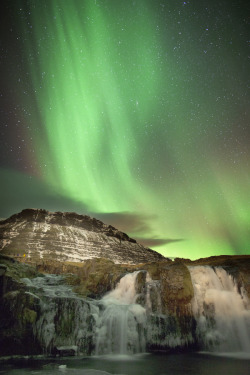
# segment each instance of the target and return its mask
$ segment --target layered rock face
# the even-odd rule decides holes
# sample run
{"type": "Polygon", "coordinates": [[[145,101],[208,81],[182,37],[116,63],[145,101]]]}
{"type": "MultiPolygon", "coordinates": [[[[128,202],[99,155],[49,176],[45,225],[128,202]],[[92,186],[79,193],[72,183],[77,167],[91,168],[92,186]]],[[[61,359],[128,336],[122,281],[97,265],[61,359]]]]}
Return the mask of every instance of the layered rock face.
{"type": "Polygon", "coordinates": [[[74,213],[65,213],[57,212],[53,213],[40,209],[27,209],[19,213],[12,216],[8,219],[0,222],[0,253],[19,258],[25,257],[30,263],[37,264],[41,259],[52,261],[63,261],[80,262],[87,259],[100,258],[110,259],[116,263],[120,263],[135,264],[164,259],[164,257],[158,253],[141,245],[124,233],[111,226],[105,224],[99,220],[74,213]]]}

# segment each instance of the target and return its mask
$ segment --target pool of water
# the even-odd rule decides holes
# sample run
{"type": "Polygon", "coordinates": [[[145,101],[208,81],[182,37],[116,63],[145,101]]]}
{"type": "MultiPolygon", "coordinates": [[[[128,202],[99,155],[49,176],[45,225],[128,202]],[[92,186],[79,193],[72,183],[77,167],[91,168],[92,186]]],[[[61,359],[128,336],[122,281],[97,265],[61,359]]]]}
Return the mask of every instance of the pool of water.
{"type": "Polygon", "coordinates": [[[188,354],[145,354],[130,356],[109,356],[87,357],[49,358],[16,358],[9,360],[0,361],[0,374],[17,375],[94,375],[108,375],[110,374],[121,375],[212,375],[224,374],[231,375],[249,375],[250,361],[250,354],[241,355],[236,353],[232,354],[212,355],[208,353],[190,353],[188,354]]]}

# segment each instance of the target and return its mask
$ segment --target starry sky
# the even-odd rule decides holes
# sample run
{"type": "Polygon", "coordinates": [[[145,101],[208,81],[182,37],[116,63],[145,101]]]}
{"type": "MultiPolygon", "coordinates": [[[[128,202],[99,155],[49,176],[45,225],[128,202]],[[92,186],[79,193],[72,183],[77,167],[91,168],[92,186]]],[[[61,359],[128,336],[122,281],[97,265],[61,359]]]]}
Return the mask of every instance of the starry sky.
{"type": "Polygon", "coordinates": [[[145,245],[171,257],[197,258],[225,254],[250,254],[250,184],[249,161],[250,152],[249,109],[249,35],[247,31],[247,2],[239,0],[192,0],[188,1],[168,0],[7,0],[1,2],[1,74],[0,97],[1,101],[0,170],[0,217],[5,218],[25,208],[43,208],[53,211],[71,211],[95,217],[122,230],[145,245]]]}

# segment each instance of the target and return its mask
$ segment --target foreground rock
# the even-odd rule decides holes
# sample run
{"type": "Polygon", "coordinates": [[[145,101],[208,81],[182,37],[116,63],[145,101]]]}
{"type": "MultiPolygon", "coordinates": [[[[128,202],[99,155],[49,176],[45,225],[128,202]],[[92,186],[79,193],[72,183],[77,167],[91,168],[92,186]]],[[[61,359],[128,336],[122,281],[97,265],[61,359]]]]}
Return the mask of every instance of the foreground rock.
{"type": "Polygon", "coordinates": [[[91,259],[81,263],[42,261],[35,267],[21,263],[7,256],[0,256],[0,355],[31,354],[72,355],[78,353],[89,355],[94,354],[121,353],[134,353],[142,351],[168,350],[213,350],[220,349],[227,350],[230,342],[230,350],[250,350],[250,317],[249,294],[250,256],[216,257],[194,261],[177,259],[176,261],[165,260],[135,265],[128,264],[124,265],[116,264],[109,259],[91,259]],[[125,342],[119,341],[121,336],[125,342]],[[243,327],[243,331],[236,327],[243,327]]]}
{"type": "Polygon", "coordinates": [[[26,209],[21,212],[12,216],[6,220],[0,221],[0,253],[20,259],[28,258],[29,262],[36,264],[42,259],[52,261],[67,261],[80,262],[87,259],[100,258],[110,259],[116,263],[136,264],[164,259],[162,255],[138,243],[126,234],[109,225],[105,224],[99,220],[85,215],[79,215],[75,213],[50,212],[40,209],[26,209]]]}

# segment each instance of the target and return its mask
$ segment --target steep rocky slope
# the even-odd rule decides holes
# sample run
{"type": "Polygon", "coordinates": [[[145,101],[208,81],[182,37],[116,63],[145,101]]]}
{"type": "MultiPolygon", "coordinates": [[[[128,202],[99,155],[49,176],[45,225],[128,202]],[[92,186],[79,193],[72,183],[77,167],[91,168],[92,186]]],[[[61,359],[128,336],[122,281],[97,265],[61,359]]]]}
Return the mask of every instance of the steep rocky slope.
{"type": "Polygon", "coordinates": [[[18,258],[25,257],[30,263],[37,264],[41,259],[53,261],[68,261],[79,262],[87,259],[98,258],[103,258],[110,259],[116,263],[127,263],[136,264],[164,259],[164,257],[158,253],[141,245],[124,233],[111,226],[105,224],[99,220],[86,216],[73,213],[65,213],[57,212],[53,213],[40,209],[26,209],[21,212],[12,216],[8,219],[0,222],[0,253],[18,258]]]}

